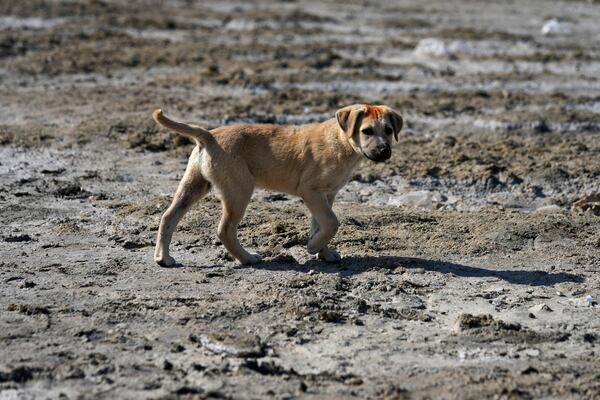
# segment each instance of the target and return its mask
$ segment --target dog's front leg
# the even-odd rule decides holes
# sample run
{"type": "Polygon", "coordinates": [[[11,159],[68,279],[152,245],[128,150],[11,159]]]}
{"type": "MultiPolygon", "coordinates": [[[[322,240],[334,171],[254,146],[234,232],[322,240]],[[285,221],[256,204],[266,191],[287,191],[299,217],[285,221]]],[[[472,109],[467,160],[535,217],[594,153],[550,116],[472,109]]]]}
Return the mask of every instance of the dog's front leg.
{"type": "Polygon", "coordinates": [[[311,220],[311,232],[308,244],[308,253],[313,254],[318,253],[318,256],[328,262],[335,262],[340,260],[340,255],[326,246],[337,231],[339,223],[331,208],[332,201],[335,194],[331,195],[327,195],[317,192],[309,192],[302,196],[312,215],[311,220]]]}
{"type": "MultiPolygon", "coordinates": [[[[310,224],[310,230],[309,239],[313,237],[319,229],[319,225],[314,216],[311,215],[310,224]]],[[[332,206],[337,192],[332,192],[325,195],[328,203],[331,208],[332,206]]]]}

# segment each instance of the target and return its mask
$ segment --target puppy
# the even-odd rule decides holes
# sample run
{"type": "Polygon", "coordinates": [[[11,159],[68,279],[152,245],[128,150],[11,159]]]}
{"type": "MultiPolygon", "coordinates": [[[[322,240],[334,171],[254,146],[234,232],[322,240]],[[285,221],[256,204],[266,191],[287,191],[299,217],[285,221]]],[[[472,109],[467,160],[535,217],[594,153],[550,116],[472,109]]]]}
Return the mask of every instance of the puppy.
{"type": "Polygon", "coordinates": [[[335,117],[324,122],[298,126],[263,124],[234,125],[208,130],[169,119],[159,110],[154,111],[153,118],[158,124],[194,139],[198,143],[191,155],[185,172],[171,205],[161,218],[154,258],[159,265],[166,267],[176,265],[169,253],[169,245],[176,226],[185,213],[214,187],[222,202],[222,217],[216,234],[230,254],[242,264],[253,264],[261,261],[260,257],[245,250],[238,241],[237,230],[255,187],[278,191],[301,197],[312,214],[310,233],[307,250],[328,262],[338,262],[341,256],[327,245],[338,230],[339,222],[331,208],[336,194],[346,183],[353,169],[363,157],[378,163],[391,158],[393,137],[397,141],[403,122],[402,117],[390,107],[358,104],[345,107],[337,111],[335,117]]]}

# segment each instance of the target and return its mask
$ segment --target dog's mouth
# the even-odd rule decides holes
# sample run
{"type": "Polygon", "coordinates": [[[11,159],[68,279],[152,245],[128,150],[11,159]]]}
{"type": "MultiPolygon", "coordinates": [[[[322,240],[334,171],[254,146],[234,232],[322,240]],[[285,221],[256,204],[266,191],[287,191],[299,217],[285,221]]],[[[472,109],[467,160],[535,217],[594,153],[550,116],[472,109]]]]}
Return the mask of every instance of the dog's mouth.
{"type": "Polygon", "coordinates": [[[361,150],[363,156],[370,160],[378,163],[383,162],[387,160],[391,157],[391,152],[386,152],[378,154],[374,156],[370,156],[361,150]]]}

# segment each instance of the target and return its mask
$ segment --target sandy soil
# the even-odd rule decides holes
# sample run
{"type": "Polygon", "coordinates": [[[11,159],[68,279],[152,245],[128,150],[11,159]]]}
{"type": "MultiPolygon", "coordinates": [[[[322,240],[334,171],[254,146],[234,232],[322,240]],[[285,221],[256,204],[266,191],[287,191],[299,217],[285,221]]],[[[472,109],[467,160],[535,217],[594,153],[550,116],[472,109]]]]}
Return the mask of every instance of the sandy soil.
{"type": "Polygon", "coordinates": [[[600,270],[600,202],[574,202],[600,190],[600,8],[595,2],[353,1],[278,2],[188,1],[28,1],[0,2],[0,291],[0,399],[27,398],[475,398],[599,398],[600,390],[599,320],[600,270]],[[154,125],[149,112],[160,106],[172,115],[210,127],[238,122],[302,123],[330,118],[338,107],[356,102],[381,102],[399,109],[407,124],[389,163],[362,163],[334,206],[342,225],[332,244],[345,256],[340,265],[320,263],[305,252],[309,217],[299,198],[257,191],[240,230],[241,242],[262,254],[266,262],[250,267],[237,267],[214,236],[221,208],[212,194],[185,217],[174,237],[173,254],[185,267],[167,270],[153,265],[152,254],[158,222],[183,173],[192,144],[154,125]],[[541,28],[551,18],[558,18],[558,33],[542,35],[541,28]]]}

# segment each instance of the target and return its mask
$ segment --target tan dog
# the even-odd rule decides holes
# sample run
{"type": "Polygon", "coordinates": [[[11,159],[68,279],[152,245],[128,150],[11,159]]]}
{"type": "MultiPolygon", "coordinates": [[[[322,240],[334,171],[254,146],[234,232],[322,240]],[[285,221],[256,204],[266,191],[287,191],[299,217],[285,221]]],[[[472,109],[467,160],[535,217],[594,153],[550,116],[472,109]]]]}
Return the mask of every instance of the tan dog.
{"type": "Polygon", "coordinates": [[[399,114],[386,106],[353,105],[338,110],[335,117],[324,122],[298,126],[260,124],[227,126],[208,131],[202,128],[174,121],[164,116],[160,109],[152,114],[156,122],[172,130],[195,139],[197,144],[190,157],[186,171],[170,206],[161,218],[154,258],[160,266],[173,266],[176,262],[169,254],[169,246],[174,229],[185,213],[214,187],[220,196],[223,211],[217,234],[230,254],[243,264],[253,264],[262,260],[258,255],[247,252],[240,244],[237,237],[237,230],[255,186],[302,197],[312,215],[308,251],[329,262],[340,261],[340,254],[326,246],[338,229],[339,223],[331,207],[336,194],[346,183],[352,170],[363,157],[378,162],[390,159],[392,136],[397,140],[404,121],[399,114]]]}

